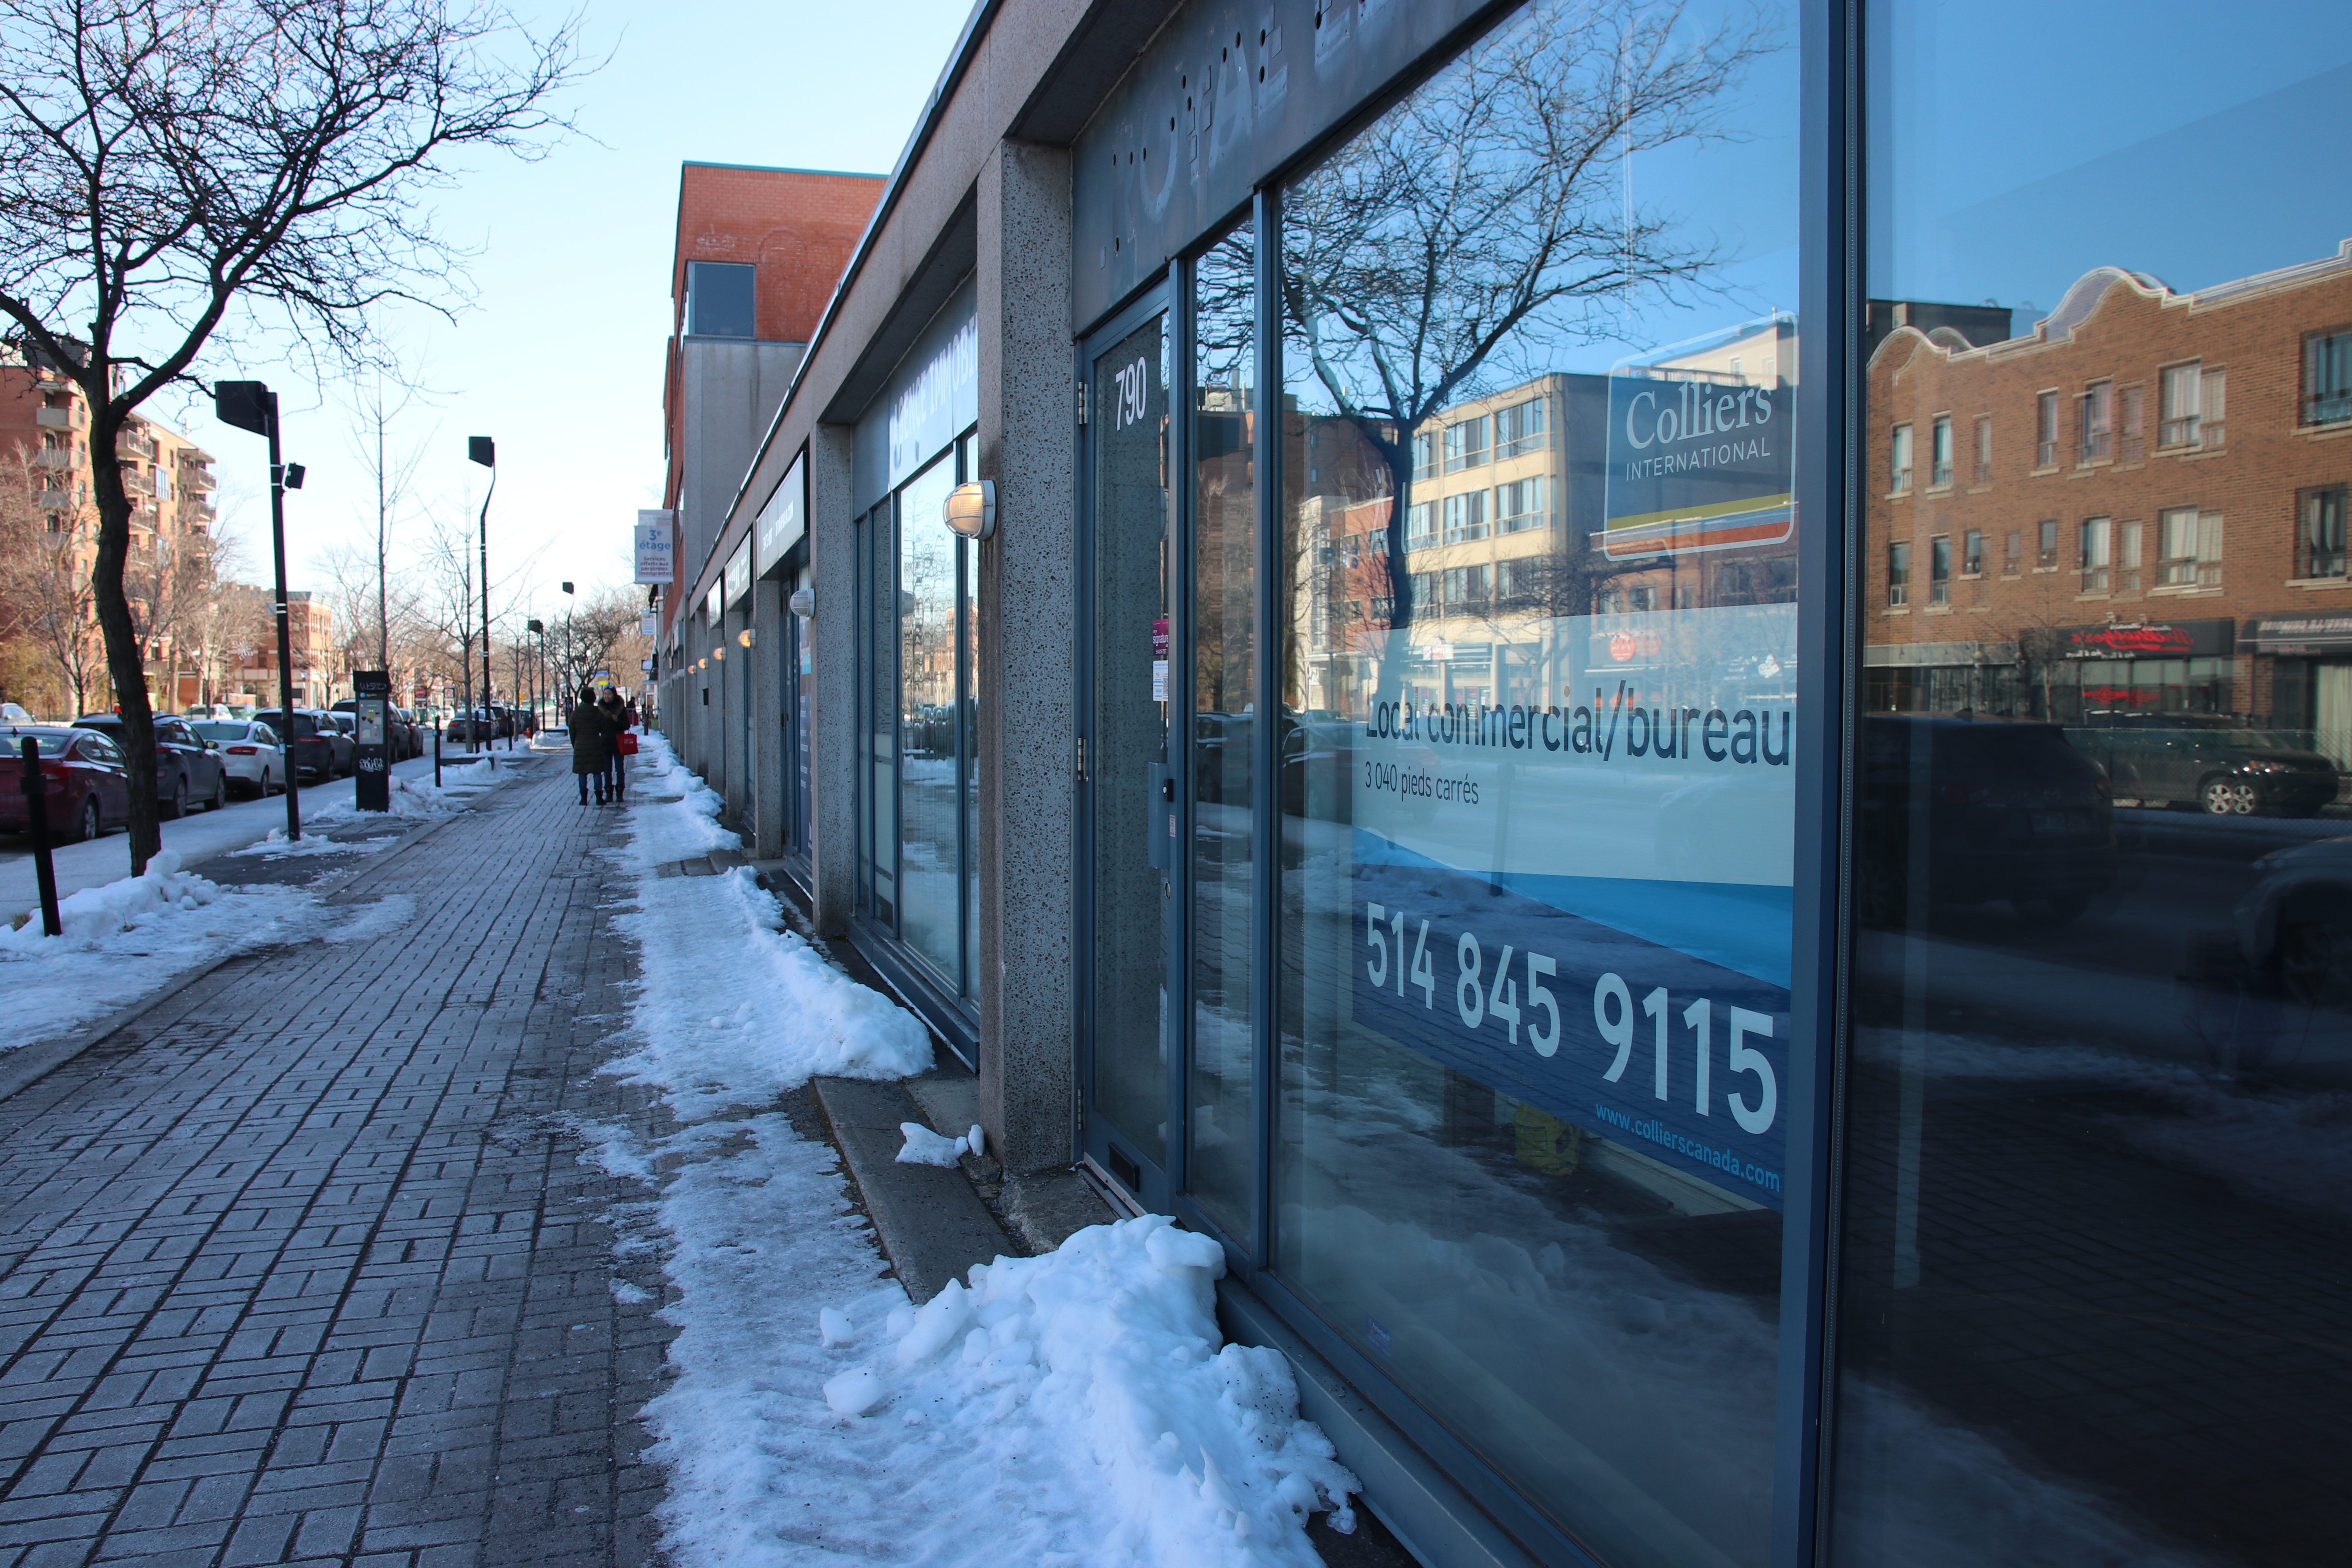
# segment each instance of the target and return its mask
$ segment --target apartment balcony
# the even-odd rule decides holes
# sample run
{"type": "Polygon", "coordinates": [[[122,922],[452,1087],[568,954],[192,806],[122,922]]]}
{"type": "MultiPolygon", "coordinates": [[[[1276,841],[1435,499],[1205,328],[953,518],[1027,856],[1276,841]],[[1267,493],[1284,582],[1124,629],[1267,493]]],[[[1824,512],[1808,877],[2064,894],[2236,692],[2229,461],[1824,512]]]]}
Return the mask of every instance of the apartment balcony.
{"type": "Polygon", "coordinates": [[[77,467],[79,462],[78,454],[68,448],[45,449],[33,454],[33,465],[36,468],[53,470],[69,470],[77,467]]]}
{"type": "Polygon", "coordinates": [[[42,428],[79,429],[84,427],[86,421],[83,409],[76,403],[64,407],[43,406],[36,410],[36,425],[42,428]]]}
{"type": "Polygon", "coordinates": [[[210,491],[217,489],[217,481],[208,462],[191,462],[184,460],[180,466],[179,483],[183,489],[191,492],[210,491]]]}
{"type": "Polygon", "coordinates": [[[73,491],[64,489],[44,489],[37,493],[37,504],[43,510],[72,510],[78,504],[77,497],[73,491]]]}
{"type": "Polygon", "coordinates": [[[126,429],[119,433],[116,447],[117,456],[123,458],[152,462],[158,449],[152,437],[126,429]]]}
{"type": "Polygon", "coordinates": [[[123,487],[131,495],[152,498],[156,492],[155,481],[151,474],[126,469],[122,475],[123,487]]]}

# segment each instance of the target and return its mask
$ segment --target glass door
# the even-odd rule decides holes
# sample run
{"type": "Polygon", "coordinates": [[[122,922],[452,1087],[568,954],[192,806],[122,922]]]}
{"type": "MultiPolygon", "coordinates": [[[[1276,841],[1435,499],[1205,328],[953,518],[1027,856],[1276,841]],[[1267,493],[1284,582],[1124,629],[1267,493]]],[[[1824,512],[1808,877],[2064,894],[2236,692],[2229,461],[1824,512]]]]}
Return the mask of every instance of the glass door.
{"type": "Polygon", "coordinates": [[[1156,304],[1107,331],[1088,350],[1085,386],[1087,528],[1081,614],[1090,648],[1080,742],[1083,905],[1080,929],[1087,981],[1082,1003],[1086,1152],[1101,1171],[1146,1207],[1165,1212],[1171,1061],[1181,1057],[1170,982],[1179,923],[1174,870],[1181,800],[1171,757],[1170,714],[1181,699],[1171,689],[1172,542],[1166,315],[1156,304]]]}

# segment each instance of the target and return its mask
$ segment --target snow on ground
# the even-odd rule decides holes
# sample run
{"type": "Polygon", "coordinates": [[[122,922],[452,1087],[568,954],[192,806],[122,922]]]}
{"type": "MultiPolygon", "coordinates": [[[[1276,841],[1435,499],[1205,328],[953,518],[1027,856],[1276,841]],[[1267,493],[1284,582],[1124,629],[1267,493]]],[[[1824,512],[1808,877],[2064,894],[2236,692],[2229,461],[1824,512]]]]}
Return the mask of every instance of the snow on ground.
{"type": "Polygon", "coordinates": [[[379,934],[413,917],[415,908],[391,909],[389,900],[350,911],[329,910],[309,891],[283,887],[228,889],[181,868],[177,853],[167,849],[152,859],[145,875],[78,891],[59,901],[65,933],[53,939],[45,935],[37,911],[16,930],[0,929],[0,994],[7,1002],[11,1027],[0,1034],[0,1050],[56,1037],[138,1000],[190,968],[257,947],[323,935],[379,934]]]}
{"type": "MultiPolygon", "coordinates": [[[[719,1116],[722,1105],[758,1106],[816,1071],[891,1076],[929,1066],[929,1043],[908,1016],[849,982],[789,931],[750,876],[659,878],[656,866],[736,844],[714,820],[718,801],[650,736],[632,783],[683,800],[635,808],[626,860],[637,887],[619,922],[640,943],[642,986],[632,1017],[642,1047],[613,1068],[660,1088],[683,1131],[652,1147],[611,1126],[581,1126],[593,1162],[650,1185],[658,1161],[676,1167],[652,1201],[623,1213],[625,1257],[657,1244],[671,1284],[675,1382],[646,1412],[671,1479],[662,1514],[668,1549],[683,1568],[866,1563],[1160,1568],[1316,1563],[1302,1527],[1309,1509],[1344,1507],[1355,1485],[1313,1424],[1299,1421],[1288,1367],[1277,1352],[1221,1344],[1213,1310],[1221,1249],[1154,1216],[1086,1229],[1045,1258],[996,1260],[917,1310],[884,1266],[827,1145],[800,1138],[783,1113],[719,1116]]],[[[641,1300],[641,1288],[616,1279],[617,1299],[641,1300]]]]}
{"type": "Polygon", "coordinates": [[[466,809],[470,797],[488,785],[488,768],[480,763],[455,771],[465,775],[465,780],[437,787],[427,779],[392,777],[386,812],[361,811],[354,794],[340,793],[324,805],[302,811],[303,837],[289,843],[282,828],[272,827],[261,840],[231,853],[236,856],[278,858],[309,856],[373,853],[390,847],[398,838],[389,834],[364,839],[336,839],[326,837],[326,829],[387,822],[412,825],[446,818],[466,809]]]}

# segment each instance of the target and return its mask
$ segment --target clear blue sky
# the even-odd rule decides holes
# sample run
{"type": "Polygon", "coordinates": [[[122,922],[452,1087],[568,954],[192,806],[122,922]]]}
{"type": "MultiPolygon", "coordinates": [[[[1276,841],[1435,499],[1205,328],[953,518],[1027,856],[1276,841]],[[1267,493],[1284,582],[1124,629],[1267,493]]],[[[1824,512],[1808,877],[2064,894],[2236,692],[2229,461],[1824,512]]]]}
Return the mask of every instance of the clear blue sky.
{"type": "MultiPolygon", "coordinates": [[[[436,201],[443,231],[481,252],[470,267],[478,304],[453,327],[410,310],[394,326],[404,354],[435,395],[395,426],[394,447],[421,449],[418,504],[471,515],[485,471],[466,463],[466,437],[487,433],[498,440],[499,486],[490,511],[491,576],[528,582],[539,609],[556,603],[560,578],[589,585],[628,580],[625,547],[635,508],[658,504],[662,474],[661,382],[679,165],[686,159],[886,173],[894,163],[969,12],[969,0],[911,0],[890,8],[886,26],[870,7],[810,3],[754,5],[704,0],[601,0],[585,10],[588,53],[612,59],[572,94],[583,132],[537,164],[486,160],[436,201]]],[[[292,366],[252,362],[242,368],[279,388],[289,458],[310,467],[306,489],[288,500],[291,585],[324,588],[320,559],[337,541],[373,543],[373,494],[357,463],[350,388],[310,386],[292,366]]],[[[224,527],[242,546],[244,581],[268,581],[266,462],[260,439],[215,425],[207,405],[164,397],[148,412],[184,429],[217,458],[224,527]]],[[[218,360],[200,367],[208,379],[238,369],[218,360]]],[[[532,26],[561,13],[519,7],[532,26]]]]}

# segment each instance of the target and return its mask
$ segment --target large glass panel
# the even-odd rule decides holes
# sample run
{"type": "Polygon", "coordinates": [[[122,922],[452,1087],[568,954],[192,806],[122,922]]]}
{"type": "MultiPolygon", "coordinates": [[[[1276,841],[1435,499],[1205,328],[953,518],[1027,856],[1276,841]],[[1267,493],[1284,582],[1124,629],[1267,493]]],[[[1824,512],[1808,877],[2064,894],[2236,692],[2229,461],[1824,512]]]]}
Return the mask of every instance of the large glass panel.
{"type": "Polygon", "coordinates": [[[893,504],[887,500],[872,510],[864,528],[862,642],[859,678],[864,700],[865,817],[861,828],[867,914],[885,926],[895,925],[898,907],[898,534],[893,504]]]}
{"type": "Polygon", "coordinates": [[[1282,195],[1281,971],[1276,1266],[1331,1327],[1595,1556],[1615,1565],[1760,1564],[1767,1561],[1788,1032],[1795,680],[1791,428],[1796,357],[1796,65],[1793,21],[1780,5],[1579,4],[1529,5],[1282,195]]]}
{"type": "MultiPolygon", "coordinates": [[[[963,805],[964,862],[963,911],[965,963],[964,995],[976,999],[979,994],[980,955],[979,796],[977,764],[980,723],[978,672],[978,563],[973,546],[958,544],[961,603],[960,731],[961,788],[963,805]]],[[[977,435],[967,435],[959,445],[960,483],[976,479],[977,435]]]]}
{"type": "Polygon", "coordinates": [[[1174,794],[1168,766],[1171,497],[1167,467],[1167,374],[1164,317],[1155,315],[1096,360],[1089,393],[1093,483],[1092,591],[1093,688],[1088,728],[1092,883],[1090,1063],[1095,1117],[1088,1142],[1112,1174],[1139,1197],[1143,1177],[1137,1158],[1164,1169],[1170,1081],[1168,978],[1174,794]],[[1097,1143],[1097,1134],[1111,1131],[1127,1144],[1097,1143]]]}
{"type": "Polygon", "coordinates": [[[957,481],[951,455],[908,482],[898,492],[899,552],[898,638],[900,700],[901,938],[937,970],[951,993],[960,990],[964,868],[961,861],[961,689],[959,677],[960,540],[944,524],[944,502],[957,481]]]}
{"type": "Polygon", "coordinates": [[[2352,821],[2326,728],[2352,658],[2352,625],[2300,580],[2299,500],[2352,474],[2352,453],[2315,423],[2309,345],[2352,322],[2352,178],[2340,156],[2296,156],[2352,83],[2352,7],[2282,0],[2242,27],[2184,3],[1873,0],[1866,9],[1869,340],[1861,472],[1883,472],[1888,431],[1945,411],[1993,430],[1990,460],[1965,492],[1937,498],[1864,491],[1861,569],[1881,571],[1893,545],[1962,530],[2042,542],[2026,568],[1954,585],[1948,606],[1861,594],[1853,1019],[1847,1069],[1832,1555],[1841,1565],[2306,1564],[2344,1561],[2352,1530],[2352,821]]]}
{"type": "Polygon", "coordinates": [[[1255,1164],[1253,984],[1256,864],[1253,828],[1258,634],[1258,531],[1253,456],[1255,420],[1253,245],[1246,226],[1211,248],[1195,266],[1195,405],[1192,418],[1194,523],[1194,799],[1192,846],[1192,1024],[1186,1100],[1189,1114],[1188,1191],[1227,1231],[1245,1240],[1255,1237],[1250,1199],[1255,1164]]]}

